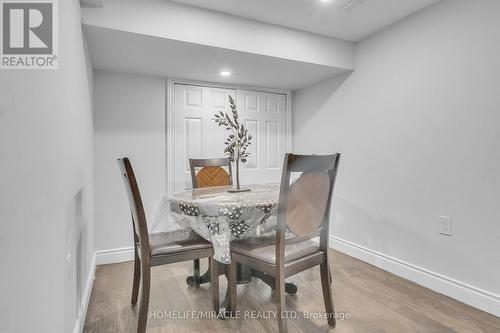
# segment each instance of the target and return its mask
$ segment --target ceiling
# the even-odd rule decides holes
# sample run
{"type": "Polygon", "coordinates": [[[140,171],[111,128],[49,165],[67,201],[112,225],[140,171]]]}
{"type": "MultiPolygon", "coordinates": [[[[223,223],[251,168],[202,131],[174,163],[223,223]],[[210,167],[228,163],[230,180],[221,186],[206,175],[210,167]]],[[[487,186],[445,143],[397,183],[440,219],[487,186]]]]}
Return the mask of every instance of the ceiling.
{"type": "Polygon", "coordinates": [[[94,69],[145,75],[149,75],[178,78],[200,81],[236,84],[250,86],[296,90],[345,72],[347,70],[334,67],[291,60],[186,42],[84,24],[84,28],[88,43],[94,69]],[[222,77],[219,73],[223,70],[228,70],[233,73],[230,77],[222,77]]]}
{"type": "MultiPolygon", "coordinates": [[[[100,6],[100,0],[81,0],[87,8],[85,12],[87,20],[83,20],[94,69],[145,75],[150,75],[190,80],[292,90],[300,89],[348,71],[348,69],[319,63],[292,60],[282,56],[266,55],[219,45],[199,43],[188,38],[189,26],[179,30],[177,35],[167,37],[152,34],[151,31],[169,31],[185,24],[196,25],[201,18],[209,19],[204,25],[210,27],[212,15],[194,15],[191,21],[184,19],[181,14],[189,15],[175,8],[193,11],[190,6],[174,6],[172,2],[195,6],[210,10],[238,16],[353,41],[359,40],[438,0],[331,0],[327,2],[314,0],[156,0],[133,7],[137,0],[104,2],[104,7],[100,6]],[[147,11],[165,9],[171,16],[166,22],[161,13],[156,16],[147,11]],[[149,17],[152,24],[133,25],[142,17],[149,17]],[[347,3],[356,5],[344,10],[338,10],[347,3]],[[220,71],[231,71],[231,76],[221,76],[220,71]],[[158,4],[169,5],[174,8],[153,6],[158,4]],[[127,11],[134,11],[127,17],[127,11]]],[[[208,12],[196,10],[197,14],[208,12]]]]}
{"type": "Polygon", "coordinates": [[[194,6],[269,23],[351,41],[358,41],[398,21],[411,14],[439,1],[437,0],[329,0],[325,1],[319,0],[193,0],[170,0],[174,2],[194,6]],[[349,7],[349,3],[353,3],[353,7],[349,7]],[[346,10],[341,8],[347,4],[346,10]]]}

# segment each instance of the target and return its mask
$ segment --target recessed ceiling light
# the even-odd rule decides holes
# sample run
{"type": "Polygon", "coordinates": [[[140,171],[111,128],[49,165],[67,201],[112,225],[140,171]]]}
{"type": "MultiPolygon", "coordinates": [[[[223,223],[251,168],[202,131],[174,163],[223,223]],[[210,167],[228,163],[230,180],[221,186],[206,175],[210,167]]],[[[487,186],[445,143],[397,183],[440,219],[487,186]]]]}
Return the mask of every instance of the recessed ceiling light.
{"type": "Polygon", "coordinates": [[[222,76],[230,76],[231,74],[231,72],[229,71],[220,71],[219,75],[220,74],[222,76]]]}

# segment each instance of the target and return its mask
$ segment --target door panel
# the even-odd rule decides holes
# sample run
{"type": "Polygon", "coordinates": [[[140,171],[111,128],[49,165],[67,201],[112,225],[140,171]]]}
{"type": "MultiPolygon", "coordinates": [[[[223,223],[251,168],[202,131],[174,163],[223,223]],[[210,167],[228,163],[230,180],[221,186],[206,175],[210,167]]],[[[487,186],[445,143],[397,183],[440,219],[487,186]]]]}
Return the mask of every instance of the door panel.
{"type": "Polygon", "coordinates": [[[244,125],[248,130],[249,133],[253,136],[251,144],[248,148],[249,156],[246,163],[243,164],[243,168],[249,170],[254,170],[258,168],[259,164],[258,148],[259,138],[260,137],[259,132],[259,121],[254,119],[244,119],[244,125]]]}
{"type": "MultiPolygon", "coordinates": [[[[202,141],[203,133],[202,129],[203,123],[203,118],[195,118],[185,117],[185,142],[186,144],[185,149],[186,153],[186,157],[192,156],[192,158],[202,158],[202,141]]],[[[188,158],[184,158],[185,165],[184,172],[190,172],[190,166],[188,158]]]]}
{"type": "Polygon", "coordinates": [[[203,103],[202,88],[198,87],[192,87],[190,88],[186,88],[185,90],[184,107],[187,108],[191,108],[202,109],[203,107],[203,103]]]}
{"type": "Polygon", "coordinates": [[[189,165],[189,158],[215,158],[224,157],[224,142],[228,135],[227,131],[213,122],[214,114],[220,111],[230,112],[228,97],[230,94],[236,101],[240,120],[253,136],[252,143],[248,150],[250,154],[247,163],[240,165],[240,179],[242,184],[269,183],[280,181],[282,162],[286,147],[286,95],[242,90],[236,90],[178,84],[174,85],[174,121],[175,125],[174,142],[174,169],[175,181],[174,190],[179,191],[192,188],[189,165]]]}
{"type": "Polygon", "coordinates": [[[279,127],[279,123],[274,121],[266,121],[266,139],[267,143],[266,156],[266,162],[265,168],[269,170],[270,169],[274,169],[279,168],[280,147],[279,140],[280,131],[279,127]]]}
{"type": "Polygon", "coordinates": [[[237,104],[240,115],[253,137],[248,163],[243,166],[240,177],[242,184],[263,183],[278,183],[280,180],[282,163],[284,155],[286,151],[286,96],[282,94],[278,94],[243,90],[237,90],[237,104]]]}
{"type": "Polygon", "coordinates": [[[174,154],[175,158],[174,165],[174,190],[179,191],[192,188],[189,163],[189,158],[216,158],[223,157],[225,133],[225,129],[218,127],[213,120],[214,114],[220,111],[224,112],[229,111],[228,95],[235,97],[235,90],[208,87],[194,86],[179,84],[175,84],[174,89],[174,120],[175,124],[174,143],[174,154]]]}

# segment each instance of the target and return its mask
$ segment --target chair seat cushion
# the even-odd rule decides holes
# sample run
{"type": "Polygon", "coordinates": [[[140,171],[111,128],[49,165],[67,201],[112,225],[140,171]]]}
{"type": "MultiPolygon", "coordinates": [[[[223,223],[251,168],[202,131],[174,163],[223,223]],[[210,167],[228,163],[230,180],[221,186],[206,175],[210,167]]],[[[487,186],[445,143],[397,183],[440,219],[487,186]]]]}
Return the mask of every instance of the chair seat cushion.
{"type": "MultiPolygon", "coordinates": [[[[255,237],[231,242],[231,251],[242,255],[274,265],[276,261],[276,250],[274,237],[255,237]]],[[[309,240],[301,242],[285,245],[285,262],[289,262],[319,251],[319,244],[309,240]]]]}
{"type": "Polygon", "coordinates": [[[193,231],[172,231],[174,232],[169,232],[150,234],[149,239],[150,247],[152,256],[163,255],[208,248],[212,247],[211,243],[204,239],[193,231]]]}

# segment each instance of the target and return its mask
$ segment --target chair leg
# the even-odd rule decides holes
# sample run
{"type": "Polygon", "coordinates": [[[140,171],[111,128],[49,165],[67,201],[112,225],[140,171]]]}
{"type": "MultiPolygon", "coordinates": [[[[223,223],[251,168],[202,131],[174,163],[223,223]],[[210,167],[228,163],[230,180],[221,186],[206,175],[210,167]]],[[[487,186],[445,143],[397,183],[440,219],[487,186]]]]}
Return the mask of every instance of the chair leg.
{"type": "Polygon", "coordinates": [[[134,269],[133,284],[131,302],[132,305],[136,305],[138,297],[140,281],[141,272],[140,271],[140,261],[137,250],[137,246],[135,246],[135,251],[134,249],[135,254],[134,263],[134,269]]]}
{"type": "Polygon", "coordinates": [[[279,333],[287,333],[287,326],[285,314],[286,309],[285,288],[285,283],[284,276],[279,274],[276,277],[276,295],[278,306],[278,315],[277,313],[278,323],[279,333]]]}
{"type": "Polygon", "coordinates": [[[219,314],[220,307],[219,294],[219,265],[218,263],[215,259],[211,258],[209,260],[210,271],[211,273],[211,282],[212,298],[214,311],[218,314],[219,314]]]}
{"type": "Polygon", "coordinates": [[[148,312],[150,292],[150,266],[145,267],[141,267],[141,294],[139,310],[138,317],[137,329],[137,333],[145,333],[146,331],[148,312]]]}
{"type": "Polygon", "coordinates": [[[194,273],[194,277],[195,287],[198,288],[200,287],[200,261],[199,259],[195,259],[193,262],[194,273]]]}
{"type": "Polygon", "coordinates": [[[233,259],[229,265],[229,271],[227,276],[228,282],[228,291],[229,297],[227,309],[232,315],[236,312],[237,298],[237,289],[236,266],[237,262],[233,259]]]}
{"type": "Polygon", "coordinates": [[[336,326],[335,314],[332,294],[331,275],[328,261],[325,257],[325,261],[320,265],[320,269],[322,288],[325,306],[326,313],[328,314],[328,322],[329,326],[334,327],[336,326]]]}

